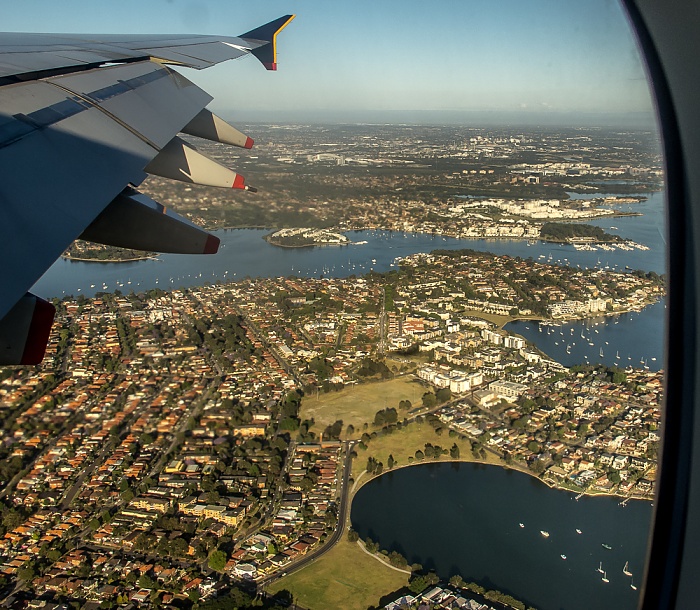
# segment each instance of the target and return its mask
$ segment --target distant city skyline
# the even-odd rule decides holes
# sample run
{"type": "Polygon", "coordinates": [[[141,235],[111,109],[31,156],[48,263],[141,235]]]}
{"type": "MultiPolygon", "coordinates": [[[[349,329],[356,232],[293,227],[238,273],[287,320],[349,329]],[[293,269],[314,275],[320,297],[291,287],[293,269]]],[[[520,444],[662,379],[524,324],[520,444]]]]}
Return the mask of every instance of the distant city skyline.
{"type": "Polygon", "coordinates": [[[617,0],[588,0],[577,3],[563,3],[550,0],[489,0],[421,2],[401,1],[329,3],[321,0],[248,2],[230,1],[155,0],[149,3],[125,0],[117,6],[79,0],[64,0],[59,4],[45,0],[30,0],[4,10],[2,29],[6,31],[37,31],[94,33],[189,33],[237,35],[283,14],[296,13],[297,19],[279,36],[279,72],[267,74],[254,58],[222,64],[204,71],[182,70],[185,75],[214,96],[211,109],[234,121],[469,123],[477,125],[618,125],[622,127],[653,126],[653,108],[643,66],[624,11],[617,0]]]}

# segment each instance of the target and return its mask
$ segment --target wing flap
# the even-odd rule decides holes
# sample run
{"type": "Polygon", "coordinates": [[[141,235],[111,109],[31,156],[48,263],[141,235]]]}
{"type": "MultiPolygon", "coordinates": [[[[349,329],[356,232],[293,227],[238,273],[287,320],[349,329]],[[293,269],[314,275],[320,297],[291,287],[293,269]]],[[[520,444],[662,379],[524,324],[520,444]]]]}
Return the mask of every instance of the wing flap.
{"type": "Polygon", "coordinates": [[[245,189],[244,177],[201,154],[193,147],[179,137],[174,137],[145,168],[147,172],[178,181],[222,188],[245,189]]]}
{"type": "Polygon", "coordinates": [[[84,72],[79,74],[0,87],[0,164],[3,168],[3,179],[0,183],[0,255],[6,260],[20,260],[23,264],[8,266],[0,299],[1,318],[65,249],[128,184],[139,184],[146,176],[144,168],[173,136],[199,112],[211,97],[167,68],[147,62],[84,72]]]}
{"type": "Polygon", "coordinates": [[[119,247],[141,250],[185,254],[213,254],[217,252],[220,240],[171,210],[133,189],[128,188],[113,200],[80,236],[82,239],[119,247]]]}
{"type": "Polygon", "coordinates": [[[205,108],[188,123],[181,131],[184,133],[213,141],[232,145],[243,148],[250,149],[254,143],[253,139],[239,131],[219,117],[205,108]]]}
{"type": "Polygon", "coordinates": [[[49,79],[49,83],[75,94],[80,99],[97,106],[159,149],[166,145],[178,131],[200,112],[212,99],[208,94],[181,75],[166,67],[149,62],[138,62],[49,79]]]}

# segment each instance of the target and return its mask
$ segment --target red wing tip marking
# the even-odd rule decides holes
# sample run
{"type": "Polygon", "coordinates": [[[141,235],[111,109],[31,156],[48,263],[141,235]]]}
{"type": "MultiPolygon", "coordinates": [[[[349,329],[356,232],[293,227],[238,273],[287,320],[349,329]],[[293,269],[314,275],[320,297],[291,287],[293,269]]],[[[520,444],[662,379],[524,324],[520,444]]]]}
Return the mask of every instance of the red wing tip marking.
{"type": "Polygon", "coordinates": [[[264,67],[268,70],[272,71],[276,71],[277,69],[277,63],[275,62],[263,62],[264,67]]]}
{"type": "Polygon", "coordinates": [[[214,235],[208,234],[207,238],[203,252],[203,254],[216,254],[218,251],[220,243],[220,239],[214,235]]]}
{"type": "Polygon", "coordinates": [[[25,365],[32,365],[39,364],[43,359],[48,341],[55,313],[55,307],[50,303],[42,299],[37,298],[36,300],[30,328],[20,364],[25,365]]]}
{"type": "Polygon", "coordinates": [[[254,140],[252,138],[248,137],[247,136],[246,141],[244,147],[244,148],[249,149],[251,149],[252,148],[254,144],[254,140]]]}
{"type": "Polygon", "coordinates": [[[237,173],[233,183],[232,188],[237,189],[244,189],[245,187],[245,180],[243,176],[237,173]]]}

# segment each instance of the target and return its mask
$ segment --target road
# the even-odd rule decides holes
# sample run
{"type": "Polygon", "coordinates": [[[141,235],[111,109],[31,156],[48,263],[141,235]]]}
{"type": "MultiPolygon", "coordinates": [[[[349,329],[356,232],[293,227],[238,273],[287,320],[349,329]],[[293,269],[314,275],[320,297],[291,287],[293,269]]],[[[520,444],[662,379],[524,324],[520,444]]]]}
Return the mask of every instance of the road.
{"type": "MultiPolygon", "coordinates": [[[[348,517],[349,499],[350,455],[356,441],[347,441],[345,444],[345,457],[343,467],[343,475],[341,485],[340,502],[338,510],[338,516],[336,528],[332,535],[326,541],[323,546],[298,560],[288,565],[283,573],[285,576],[302,569],[329,551],[341,538],[345,530],[346,521],[348,517]]],[[[274,574],[259,581],[258,584],[259,589],[266,587],[283,577],[282,574],[274,574]]]]}

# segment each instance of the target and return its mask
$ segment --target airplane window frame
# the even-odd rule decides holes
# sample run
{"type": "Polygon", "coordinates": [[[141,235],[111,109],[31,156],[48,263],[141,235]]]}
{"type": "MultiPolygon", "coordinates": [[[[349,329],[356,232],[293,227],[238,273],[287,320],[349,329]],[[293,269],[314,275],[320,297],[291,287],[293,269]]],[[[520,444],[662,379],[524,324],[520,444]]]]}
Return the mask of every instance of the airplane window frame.
{"type": "Polygon", "coordinates": [[[697,361],[696,323],[697,311],[695,299],[697,259],[693,250],[692,200],[686,165],[688,161],[684,148],[677,108],[683,109],[684,98],[665,70],[684,48],[683,42],[674,48],[660,46],[668,41],[649,20],[660,15],[665,18],[667,27],[674,20],[669,11],[681,12],[682,8],[691,9],[691,2],[675,3],[670,9],[644,5],[644,0],[622,0],[638,40],[640,50],[646,63],[649,84],[656,103],[658,125],[661,133],[665,170],[667,234],[667,300],[666,321],[664,407],[662,418],[662,444],[659,459],[659,471],[644,581],[640,601],[640,610],[654,610],[690,607],[681,590],[682,573],[690,568],[683,549],[693,538],[689,527],[692,474],[694,412],[696,395],[694,374],[697,361]]]}

